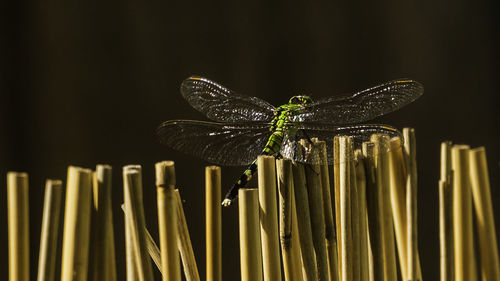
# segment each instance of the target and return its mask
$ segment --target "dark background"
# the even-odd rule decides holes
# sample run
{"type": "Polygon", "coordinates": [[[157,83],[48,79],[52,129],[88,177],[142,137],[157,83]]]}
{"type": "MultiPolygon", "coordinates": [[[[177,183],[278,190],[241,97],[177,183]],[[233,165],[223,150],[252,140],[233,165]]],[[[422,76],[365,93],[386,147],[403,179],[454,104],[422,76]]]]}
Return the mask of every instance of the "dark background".
{"type": "MultiPolygon", "coordinates": [[[[361,3],[357,1],[332,1],[327,3],[287,2],[268,2],[206,1],[198,3],[189,1],[3,1],[0,5],[1,52],[0,65],[0,169],[0,279],[7,279],[7,236],[5,175],[8,170],[26,171],[30,174],[31,264],[33,281],[36,277],[44,182],[46,178],[65,178],[68,164],[94,168],[97,163],[108,163],[114,166],[114,212],[119,281],[124,279],[123,217],[119,208],[122,198],[121,166],[128,164],[142,164],[144,173],[144,196],[148,228],[157,237],[156,208],[153,165],[157,160],[176,160],[177,177],[202,279],[205,275],[204,212],[204,162],[164,147],[155,141],[154,130],[162,121],[170,119],[205,119],[182,99],[179,90],[180,81],[193,74],[203,75],[239,92],[260,97],[276,105],[285,103],[292,94],[305,93],[317,98],[358,90],[400,77],[409,77],[424,83],[425,93],[423,97],[401,110],[375,120],[399,127],[415,127],[418,141],[419,203],[419,240],[424,280],[438,280],[439,257],[438,236],[438,187],[440,142],[446,140],[478,146],[485,145],[487,149],[494,207],[496,212],[496,226],[500,225],[499,110],[498,91],[500,39],[497,1],[381,1],[361,3]]],[[[223,210],[224,280],[239,280],[237,207],[223,210]]],[[[223,193],[241,173],[242,168],[223,168],[223,193]]]]}

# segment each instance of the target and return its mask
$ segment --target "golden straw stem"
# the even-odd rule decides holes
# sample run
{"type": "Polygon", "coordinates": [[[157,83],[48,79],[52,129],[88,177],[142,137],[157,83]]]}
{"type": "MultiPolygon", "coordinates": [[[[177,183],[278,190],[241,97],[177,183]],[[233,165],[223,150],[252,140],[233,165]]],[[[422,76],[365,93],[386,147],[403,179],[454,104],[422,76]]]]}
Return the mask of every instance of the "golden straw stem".
{"type": "Polygon", "coordinates": [[[107,165],[97,165],[95,174],[93,172],[93,190],[94,214],[92,226],[96,228],[94,233],[93,244],[93,280],[98,281],[116,280],[115,252],[112,210],[112,187],[111,183],[112,177],[112,168],[107,165]]]}
{"type": "Polygon", "coordinates": [[[263,264],[263,272],[265,281],[281,280],[281,274],[280,251],[278,226],[276,188],[276,179],[275,158],[272,156],[258,156],[258,176],[260,215],[261,237],[263,264]]]}
{"type": "Polygon", "coordinates": [[[240,260],[241,270],[241,281],[262,281],[262,261],[260,236],[259,215],[258,190],[254,188],[241,188],[238,195],[239,211],[240,260]]]}
{"type": "Polygon", "coordinates": [[[214,166],[208,166],[205,170],[205,179],[206,183],[205,188],[206,196],[205,194],[206,206],[206,281],[222,281],[222,236],[221,213],[221,171],[220,167],[214,166]]]}
{"type": "Polygon", "coordinates": [[[477,229],[480,251],[482,279],[500,281],[500,267],[494,219],[494,215],[491,198],[490,187],[486,157],[485,147],[480,147],[470,150],[470,161],[472,193],[476,212],[477,224],[477,229]]]}
{"type": "Polygon", "coordinates": [[[381,207],[382,201],[381,196],[381,191],[378,183],[379,179],[377,175],[377,170],[375,164],[376,157],[375,146],[373,142],[363,142],[363,154],[365,158],[366,184],[367,209],[369,232],[369,238],[371,253],[369,256],[370,268],[370,280],[373,281],[385,280],[384,267],[383,245],[382,226],[382,212],[381,207]]]}
{"type": "Polygon", "coordinates": [[[368,240],[367,218],[366,199],[366,186],[365,169],[364,160],[362,156],[362,152],[359,150],[355,150],[356,167],[356,182],[358,190],[359,223],[359,233],[360,240],[359,244],[360,250],[360,280],[369,280],[368,240]]]}
{"type": "Polygon", "coordinates": [[[439,182],[439,222],[440,244],[440,281],[454,281],[454,253],[453,249],[454,245],[453,238],[453,189],[451,163],[451,142],[447,141],[441,143],[441,176],[439,182]]]}
{"type": "Polygon", "coordinates": [[[353,248],[352,249],[352,272],[354,281],[360,281],[361,276],[360,275],[361,271],[360,264],[360,223],[359,196],[358,191],[356,170],[355,168],[353,152],[351,150],[350,171],[350,188],[351,210],[352,243],[353,248]]]}
{"type": "Polygon", "coordinates": [[[335,136],[333,140],[333,153],[334,163],[333,167],[334,177],[334,184],[335,216],[335,224],[337,229],[336,233],[336,237],[338,260],[337,258],[338,266],[339,280],[343,280],[342,277],[342,271],[341,269],[343,265],[342,254],[342,234],[339,230],[341,225],[340,206],[340,178],[339,174],[340,172],[339,167],[340,169],[339,152],[339,145],[340,147],[339,140],[340,136],[335,136]]]}
{"type": "Polygon", "coordinates": [[[294,269],[301,265],[297,264],[294,264],[293,252],[292,247],[296,245],[292,245],[292,191],[291,159],[280,159],[276,161],[279,196],[279,225],[280,239],[282,254],[285,280],[297,280],[293,277],[300,277],[295,275],[294,274],[294,269]]]}
{"type": "Polygon", "coordinates": [[[29,249],[29,197],[28,176],[26,173],[8,172],[7,177],[8,224],[9,254],[9,281],[29,281],[30,277],[29,258],[30,258],[29,249]]]}
{"type": "Polygon", "coordinates": [[[454,145],[451,150],[451,158],[453,173],[453,217],[454,239],[455,261],[455,281],[470,281],[476,279],[476,274],[473,263],[475,262],[474,256],[473,241],[472,216],[472,203],[469,170],[469,146],[465,145],[454,145]]]}
{"type": "Polygon", "coordinates": [[[381,206],[382,225],[383,249],[383,253],[385,277],[387,281],[397,280],[397,271],[396,264],[394,230],[392,214],[392,209],[390,197],[390,185],[389,162],[389,139],[387,135],[379,134],[373,134],[370,139],[375,143],[376,152],[375,161],[378,178],[378,184],[381,191],[381,206]]]}
{"type": "Polygon", "coordinates": [[[150,257],[147,251],[147,241],[146,234],[144,230],[146,227],[143,203],[142,180],[142,175],[141,168],[136,165],[132,165],[123,167],[124,197],[126,216],[128,223],[132,245],[133,253],[135,261],[135,269],[139,281],[153,280],[153,275],[150,257]]]}
{"type": "Polygon", "coordinates": [[[66,195],[64,224],[62,254],[61,271],[61,281],[82,281],[87,280],[89,243],[90,237],[91,195],[92,189],[92,170],[70,166],[68,169],[66,195]]]}
{"type": "Polygon", "coordinates": [[[184,270],[185,276],[187,281],[199,281],[200,279],[195,257],[191,242],[190,236],[183,208],[181,197],[178,189],[176,189],[175,192],[177,204],[177,216],[178,228],[178,237],[177,244],[181,258],[184,270]]]}
{"type": "Polygon", "coordinates": [[[157,197],[159,235],[161,254],[162,276],[162,280],[167,281],[181,281],[179,254],[177,249],[178,233],[178,209],[175,188],[176,181],[175,174],[175,167],[173,161],[165,161],[156,163],[155,167],[156,175],[157,197]]]}
{"type": "Polygon", "coordinates": [[[407,160],[406,165],[407,169],[406,192],[406,202],[407,210],[406,208],[407,222],[407,280],[416,281],[418,280],[418,271],[417,267],[418,259],[418,242],[417,213],[417,172],[416,149],[416,143],[415,130],[412,128],[403,128],[404,146],[407,160]]]}
{"type": "Polygon", "coordinates": [[[298,163],[293,163],[292,166],[293,180],[294,186],[293,186],[297,218],[297,223],[302,261],[304,273],[304,281],[317,281],[318,279],[313,242],[310,217],[309,205],[304,166],[298,163]]]}
{"type": "Polygon", "coordinates": [[[352,265],[353,257],[353,243],[352,236],[351,213],[351,193],[350,195],[351,187],[351,165],[350,161],[352,161],[352,137],[341,136],[339,139],[339,169],[340,191],[340,214],[341,218],[340,225],[342,256],[341,255],[342,263],[341,271],[342,281],[349,281],[353,280],[353,269],[352,265]]]}
{"type": "Polygon", "coordinates": [[[41,232],[40,245],[37,281],[51,281],[55,280],[56,255],[57,249],[57,244],[59,232],[59,223],[62,204],[62,182],[59,180],[46,180],[45,192],[41,232]]]}

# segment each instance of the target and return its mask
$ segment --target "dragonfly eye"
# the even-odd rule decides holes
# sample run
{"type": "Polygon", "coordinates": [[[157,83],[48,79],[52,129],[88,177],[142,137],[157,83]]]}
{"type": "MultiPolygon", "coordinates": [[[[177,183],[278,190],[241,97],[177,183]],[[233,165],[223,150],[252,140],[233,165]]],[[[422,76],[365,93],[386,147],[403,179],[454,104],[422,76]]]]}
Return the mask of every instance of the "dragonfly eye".
{"type": "Polygon", "coordinates": [[[299,96],[293,96],[289,101],[290,104],[307,104],[312,103],[312,99],[308,96],[303,95],[299,96]]]}

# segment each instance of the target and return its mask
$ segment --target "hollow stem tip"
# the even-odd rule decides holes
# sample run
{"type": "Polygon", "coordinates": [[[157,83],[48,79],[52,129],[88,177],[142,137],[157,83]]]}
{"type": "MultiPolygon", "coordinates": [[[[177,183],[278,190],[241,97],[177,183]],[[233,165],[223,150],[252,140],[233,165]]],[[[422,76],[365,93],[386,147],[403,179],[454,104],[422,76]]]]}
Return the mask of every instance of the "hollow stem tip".
{"type": "Polygon", "coordinates": [[[156,185],[159,187],[164,187],[174,189],[176,184],[175,169],[175,165],[174,161],[164,161],[156,163],[155,167],[156,173],[156,185]]]}

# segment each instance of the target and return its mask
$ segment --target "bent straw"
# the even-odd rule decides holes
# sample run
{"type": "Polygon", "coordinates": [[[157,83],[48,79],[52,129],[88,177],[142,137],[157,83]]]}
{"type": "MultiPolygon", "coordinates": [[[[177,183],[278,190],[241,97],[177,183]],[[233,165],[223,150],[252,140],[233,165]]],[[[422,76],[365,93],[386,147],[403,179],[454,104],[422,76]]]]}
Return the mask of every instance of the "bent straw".
{"type": "Polygon", "coordinates": [[[335,227],[333,220],[333,213],[331,197],[329,173],[328,168],[328,164],[326,142],[313,139],[313,141],[318,147],[320,154],[320,162],[322,197],[325,226],[325,233],[327,253],[329,272],[331,281],[338,281],[339,279],[338,257],[337,248],[337,241],[335,227]]]}
{"type": "Polygon", "coordinates": [[[26,173],[8,172],[7,177],[8,228],[9,250],[9,281],[29,281],[29,274],[30,270],[29,265],[29,202],[28,176],[26,173]]]}
{"type": "Polygon", "coordinates": [[[130,234],[132,248],[135,261],[134,263],[137,276],[139,281],[153,280],[153,275],[151,261],[147,249],[146,234],[144,230],[146,226],[143,203],[142,182],[141,168],[135,165],[131,165],[123,167],[124,197],[126,216],[128,223],[130,234]]]}
{"type": "Polygon", "coordinates": [[[309,206],[304,167],[302,164],[293,162],[292,165],[292,169],[294,188],[293,186],[297,218],[297,222],[302,262],[304,273],[304,281],[314,281],[318,280],[317,273],[313,242],[311,226],[309,206]]]}
{"type": "Polygon", "coordinates": [[[455,281],[470,281],[476,279],[476,272],[473,264],[475,261],[474,257],[472,219],[472,203],[469,170],[469,146],[465,145],[454,145],[451,150],[451,158],[453,173],[453,218],[454,238],[455,260],[455,281]]]}
{"type": "Polygon", "coordinates": [[[156,175],[157,197],[159,234],[161,254],[162,276],[162,280],[167,281],[181,281],[179,254],[177,249],[178,233],[178,221],[177,223],[178,214],[177,199],[175,193],[175,167],[173,161],[164,161],[156,163],[155,167],[156,175]]]}
{"type": "Polygon", "coordinates": [[[470,164],[472,191],[476,213],[477,223],[477,230],[479,242],[481,262],[481,270],[483,280],[500,280],[500,266],[494,219],[493,209],[491,201],[491,197],[485,148],[481,147],[470,150],[470,164]]]}
{"type": "Polygon", "coordinates": [[[95,173],[93,173],[93,184],[94,220],[93,225],[96,229],[95,234],[93,238],[94,242],[93,255],[93,280],[98,281],[116,280],[115,252],[114,241],[113,221],[112,214],[112,195],[111,188],[112,170],[110,166],[106,165],[97,165],[95,173]]]}
{"type": "Polygon", "coordinates": [[[55,280],[55,273],[57,244],[59,232],[59,223],[62,204],[62,182],[59,180],[46,180],[45,191],[43,213],[41,232],[40,245],[37,281],[51,281],[55,280]]]}
{"type": "Polygon", "coordinates": [[[453,226],[453,198],[451,162],[451,142],[447,141],[441,143],[441,176],[439,182],[439,218],[440,252],[440,275],[441,281],[447,281],[454,280],[454,275],[453,226]]]}
{"type": "Polygon", "coordinates": [[[329,280],[327,255],[325,241],[325,220],[323,210],[323,204],[321,180],[321,172],[319,162],[321,152],[319,144],[307,142],[305,140],[301,140],[300,144],[306,149],[307,153],[306,158],[314,159],[312,164],[305,164],[306,179],[307,185],[312,234],[313,236],[313,243],[316,256],[316,264],[318,275],[318,280],[329,280]]]}
{"type": "Polygon", "coordinates": [[[175,192],[177,204],[177,210],[178,234],[177,247],[178,247],[182,262],[186,279],[188,281],[199,281],[200,279],[198,270],[192,246],[188,228],[185,216],[179,191],[177,188],[175,192]]]}
{"type": "Polygon", "coordinates": [[[90,232],[90,220],[91,208],[92,170],[70,166],[68,169],[65,209],[61,270],[61,281],[68,281],[72,280],[79,281],[87,280],[88,255],[90,232]]]}
{"type": "Polygon", "coordinates": [[[220,167],[214,166],[208,166],[205,170],[205,177],[206,183],[205,188],[206,196],[205,194],[206,206],[206,275],[207,281],[222,281],[222,238],[221,234],[222,230],[221,221],[221,172],[220,167]]]}
{"type": "Polygon", "coordinates": [[[276,181],[275,158],[272,156],[264,156],[262,155],[258,157],[258,182],[260,213],[261,239],[263,263],[263,268],[264,280],[267,281],[281,280],[280,248],[279,243],[278,221],[277,214],[276,181]]]}
{"type": "Polygon", "coordinates": [[[258,190],[254,188],[241,188],[238,193],[239,215],[240,258],[241,272],[241,281],[262,281],[262,262],[259,219],[258,190]]]}

